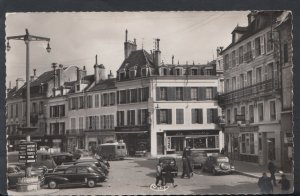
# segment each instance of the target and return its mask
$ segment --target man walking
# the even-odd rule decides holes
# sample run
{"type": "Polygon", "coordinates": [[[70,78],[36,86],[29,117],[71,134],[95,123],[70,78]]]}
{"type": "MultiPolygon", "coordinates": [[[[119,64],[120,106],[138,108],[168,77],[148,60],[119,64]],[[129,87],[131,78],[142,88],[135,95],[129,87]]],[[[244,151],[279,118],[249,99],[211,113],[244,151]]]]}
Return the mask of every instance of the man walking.
{"type": "Polygon", "coordinates": [[[268,165],[268,169],[270,173],[271,177],[272,182],[273,180],[273,185],[276,186],[277,186],[276,181],[275,175],[276,169],[276,167],[272,160],[271,160],[268,165]]]}
{"type": "Polygon", "coordinates": [[[273,187],[271,182],[271,178],[267,176],[268,175],[264,172],[261,178],[259,178],[258,185],[258,186],[260,189],[260,193],[263,194],[272,194],[273,192],[273,187]]]}
{"type": "Polygon", "coordinates": [[[190,173],[188,161],[186,157],[183,157],[182,159],[183,167],[183,171],[181,177],[182,178],[186,177],[185,176],[186,174],[189,179],[190,177],[190,173]]]}
{"type": "Polygon", "coordinates": [[[281,184],[281,190],[282,192],[280,193],[285,194],[289,194],[290,185],[290,181],[287,179],[285,174],[283,174],[282,177],[281,181],[280,179],[278,183],[281,184]]]}
{"type": "Polygon", "coordinates": [[[164,186],[164,181],[162,173],[162,167],[163,163],[161,162],[162,163],[158,163],[156,169],[156,181],[155,185],[158,186],[159,181],[161,181],[161,186],[164,186]]]}

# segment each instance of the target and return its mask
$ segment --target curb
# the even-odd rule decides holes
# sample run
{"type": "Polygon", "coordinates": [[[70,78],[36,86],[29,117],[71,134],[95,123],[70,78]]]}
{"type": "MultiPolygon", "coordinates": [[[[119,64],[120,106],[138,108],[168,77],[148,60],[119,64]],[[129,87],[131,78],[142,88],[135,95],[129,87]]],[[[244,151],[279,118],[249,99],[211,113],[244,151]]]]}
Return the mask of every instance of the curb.
{"type": "Polygon", "coordinates": [[[255,178],[258,179],[261,177],[253,174],[240,171],[236,170],[235,173],[249,177],[255,178]]]}

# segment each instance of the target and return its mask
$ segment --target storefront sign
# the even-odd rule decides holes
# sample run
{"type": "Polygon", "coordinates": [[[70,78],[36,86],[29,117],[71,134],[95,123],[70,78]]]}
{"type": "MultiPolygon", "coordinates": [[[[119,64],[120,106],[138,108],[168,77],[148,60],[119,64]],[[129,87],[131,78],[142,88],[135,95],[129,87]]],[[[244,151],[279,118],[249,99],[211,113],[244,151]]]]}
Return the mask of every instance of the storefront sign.
{"type": "Polygon", "coordinates": [[[19,162],[28,163],[35,163],[36,161],[36,157],[37,147],[36,143],[32,142],[27,142],[19,144],[19,162]]]}
{"type": "Polygon", "coordinates": [[[246,127],[240,127],[240,131],[243,132],[258,132],[259,129],[258,126],[248,126],[246,127]]]}

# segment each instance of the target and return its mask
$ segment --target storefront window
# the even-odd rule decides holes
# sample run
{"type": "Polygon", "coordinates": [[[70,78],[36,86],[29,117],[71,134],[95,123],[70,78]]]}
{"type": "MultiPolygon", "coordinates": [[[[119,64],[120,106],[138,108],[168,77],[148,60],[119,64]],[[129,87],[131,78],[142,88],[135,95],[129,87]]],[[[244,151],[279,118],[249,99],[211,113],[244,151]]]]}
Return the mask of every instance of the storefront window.
{"type": "Polygon", "coordinates": [[[194,147],[197,148],[206,148],[206,138],[204,137],[200,137],[202,138],[195,138],[194,141],[194,147]]]}
{"type": "Polygon", "coordinates": [[[189,146],[190,148],[194,148],[193,142],[193,138],[188,138],[190,139],[186,139],[186,146],[189,146]]]}
{"type": "Polygon", "coordinates": [[[254,134],[250,134],[250,154],[254,154],[254,134]]]}
{"type": "Polygon", "coordinates": [[[215,148],[216,144],[215,145],[216,141],[215,143],[215,137],[213,136],[209,136],[208,139],[208,148],[215,148]]]}
{"type": "Polygon", "coordinates": [[[242,142],[241,140],[242,146],[242,153],[246,153],[246,149],[245,140],[245,134],[242,134],[242,142]]]}

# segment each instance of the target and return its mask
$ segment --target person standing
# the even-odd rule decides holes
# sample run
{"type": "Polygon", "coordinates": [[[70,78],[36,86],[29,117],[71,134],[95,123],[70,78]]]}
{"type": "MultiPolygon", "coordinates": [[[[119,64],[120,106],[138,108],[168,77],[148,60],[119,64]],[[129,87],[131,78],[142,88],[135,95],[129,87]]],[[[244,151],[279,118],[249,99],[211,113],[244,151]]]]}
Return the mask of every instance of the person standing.
{"type": "Polygon", "coordinates": [[[188,162],[187,157],[183,157],[182,160],[183,165],[183,169],[181,177],[182,178],[186,177],[185,176],[186,174],[189,179],[190,177],[190,173],[189,166],[188,162]]]}
{"type": "Polygon", "coordinates": [[[188,162],[189,172],[192,177],[193,175],[193,166],[192,165],[193,161],[191,155],[191,149],[192,148],[188,147],[186,153],[187,160],[188,162]]]}
{"type": "Polygon", "coordinates": [[[280,179],[278,183],[281,184],[281,190],[282,192],[280,193],[285,194],[289,194],[290,185],[290,181],[287,179],[285,174],[284,174],[280,177],[282,177],[281,180],[280,179]]]}
{"type": "Polygon", "coordinates": [[[272,194],[273,192],[273,188],[271,180],[271,178],[267,176],[267,175],[265,172],[263,173],[261,178],[259,178],[258,182],[258,186],[260,189],[260,193],[263,194],[272,194]]]}
{"type": "Polygon", "coordinates": [[[158,163],[156,167],[156,180],[155,184],[157,187],[160,180],[161,182],[161,186],[164,186],[164,181],[162,173],[162,167],[163,163],[161,162],[162,163],[158,163]]]}
{"type": "Polygon", "coordinates": [[[165,174],[165,184],[170,183],[172,184],[174,188],[178,185],[175,185],[174,182],[174,174],[172,172],[173,170],[170,164],[168,164],[163,168],[162,172],[166,173],[165,174]]]}
{"type": "Polygon", "coordinates": [[[276,169],[276,167],[273,161],[271,160],[268,165],[268,169],[270,173],[271,177],[272,182],[273,180],[273,185],[276,186],[277,186],[276,181],[275,175],[276,169]]]}

